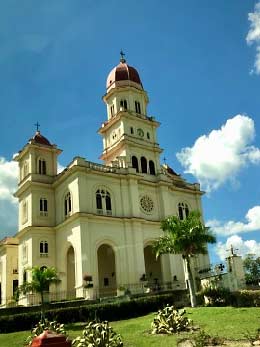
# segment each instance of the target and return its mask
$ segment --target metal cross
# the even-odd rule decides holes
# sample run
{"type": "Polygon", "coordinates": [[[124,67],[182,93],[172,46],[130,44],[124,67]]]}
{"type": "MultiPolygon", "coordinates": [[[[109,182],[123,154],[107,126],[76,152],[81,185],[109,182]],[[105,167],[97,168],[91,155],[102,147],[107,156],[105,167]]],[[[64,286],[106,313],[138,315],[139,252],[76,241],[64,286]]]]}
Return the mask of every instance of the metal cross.
{"type": "Polygon", "coordinates": [[[125,60],[124,55],[125,57],[125,54],[122,50],[122,48],[120,52],[121,58],[121,59],[125,60]]]}
{"type": "Polygon", "coordinates": [[[38,133],[40,125],[38,122],[38,120],[36,124],[33,124],[36,126],[36,130],[38,133]]]}
{"type": "Polygon", "coordinates": [[[233,251],[238,251],[238,249],[233,247],[233,245],[230,246],[230,249],[226,250],[231,252],[231,255],[235,255],[235,252],[233,251]]]}
{"type": "Polygon", "coordinates": [[[163,158],[164,164],[166,164],[166,157],[163,158]]]}
{"type": "Polygon", "coordinates": [[[218,267],[220,271],[223,271],[225,267],[225,265],[221,263],[221,265],[220,263],[218,267]]]}

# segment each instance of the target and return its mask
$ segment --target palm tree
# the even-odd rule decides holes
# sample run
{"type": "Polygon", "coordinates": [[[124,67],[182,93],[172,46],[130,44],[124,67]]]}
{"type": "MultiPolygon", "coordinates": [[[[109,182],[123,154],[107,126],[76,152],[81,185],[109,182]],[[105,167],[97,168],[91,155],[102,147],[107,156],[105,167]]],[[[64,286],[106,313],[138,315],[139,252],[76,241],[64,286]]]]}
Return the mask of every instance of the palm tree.
{"type": "Polygon", "coordinates": [[[22,293],[25,294],[29,292],[35,292],[40,294],[41,298],[41,320],[45,319],[44,318],[44,293],[48,292],[50,284],[56,283],[60,281],[58,277],[57,270],[53,267],[43,267],[35,266],[30,269],[30,270],[32,274],[32,278],[30,282],[25,282],[21,285],[20,285],[18,289],[18,293],[22,293]]]}
{"type": "Polygon", "coordinates": [[[157,257],[162,254],[182,254],[185,263],[188,285],[190,294],[191,306],[196,307],[195,285],[191,269],[191,257],[197,254],[207,254],[207,243],[216,243],[216,237],[211,232],[209,228],[205,227],[201,220],[201,215],[199,211],[192,211],[186,219],[182,220],[175,216],[170,216],[161,222],[161,228],[165,234],[154,241],[153,248],[157,257]]]}

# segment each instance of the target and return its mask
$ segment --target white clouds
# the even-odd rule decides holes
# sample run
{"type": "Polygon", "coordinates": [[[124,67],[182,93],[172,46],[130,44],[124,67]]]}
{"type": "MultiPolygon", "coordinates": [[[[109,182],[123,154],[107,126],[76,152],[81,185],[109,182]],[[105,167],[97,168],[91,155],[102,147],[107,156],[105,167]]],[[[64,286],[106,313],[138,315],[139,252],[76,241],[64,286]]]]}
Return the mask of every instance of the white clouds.
{"type": "Polygon", "coordinates": [[[230,221],[223,223],[219,221],[215,220],[210,220],[206,223],[216,234],[221,235],[231,235],[241,233],[249,232],[253,231],[260,230],[260,206],[254,206],[253,208],[249,209],[245,217],[246,221],[245,222],[237,221],[230,221]]]}
{"type": "Polygon", "coordinates": [[[246,38],[247,43],[250,44],[256,44],[256,51],[257,51],[254,65],[254,69],[253,72],[257,73],[255,74],[260,74],[260,2],[259,2],[255,5],[255,9],[253,13],[249,13],[248,15],[248,19],[250,22],[250,28],[246,38]]]}
{"type": "Polygon", "coordinates": [[[196,140],[193,146],[184,148],[176,155],[178,159],[184,167],[186,172],[194,175],[202,185],[202,188],[209,192],[216,189],[227,181],[235,182],[236,176],[243,166],[249,163],[255,164],[260,163],[260,149],[248,145],[253,141],[255,133],[254,125],[254,121],[250,118],[244,115],[237,115],[229,120],[218,130],[213,130],[207,135],[203,135],[196,140]]]}
{"type": "Polygon", "coordinates": [[[13,194],[17,187],[18,168],[18,164],[14,161],[8,161],[4,158],[0,156],[0,200],[6,200],[15,204],[16,200],[13,196],[13,194]]]}
{"type": "Polygon", "coordinates": [[[62,172],[65,168],[64,166],[63,166],[58,162],[57,168],[57,172],[58,174],[62,172]]]}
{"type": "MultiPolygon", "coordinates": [[[[18,167],[18,163],[12,160],[10,161],[6,160],[4,157],[0,157],[0,240],[7,235],[12,235],[17,232],[18,212],[17,199],[13,197],[13,193],[16,191],[19,171],[18,167]]],[[[64,167],[58,163],[58,172],[63,171],[64,167]]]]}
{"type": "Polygon", "coordinates": [[[17,231],[17,200],[12,196],[17,187],[18,168],[18,164],[13,161],[8,161],[4,158],[0,156],[0,237],[1,239],[7,235],[14,235],[17,231]]]}
{"type": "Polygon", "coordinates": [[[248,254],[255,254],[260,257],[260,243],[258,243],[254,240],[250,240],[244,241],[240,236],[234,235],[227,239],[225,243],[219,242],[218,243],[216,247],[216,252],[222,261],[223,260],[229,255],[230,255],[230,252],[231,244],[238,255],[244,256],[248,254]]]}

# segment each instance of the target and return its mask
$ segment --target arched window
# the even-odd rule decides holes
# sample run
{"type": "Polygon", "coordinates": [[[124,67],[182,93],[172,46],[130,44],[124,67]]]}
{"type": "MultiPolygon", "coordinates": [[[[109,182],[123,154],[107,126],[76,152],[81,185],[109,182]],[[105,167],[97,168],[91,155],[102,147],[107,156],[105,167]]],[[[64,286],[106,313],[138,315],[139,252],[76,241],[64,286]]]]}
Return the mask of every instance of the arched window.
{"type": "Polygon", "coordinates": [[[40,257],[48,257],[48,242],[46,241],[40,241],[40,257]]]}
{"type": "Polygon", "coordinates": [[[130,127],[130,133],[133,134],[134,134],[134,128],[132,127],[130,127]]]}
{"type": "Polygon", "coordinates": [[[120,100],[120,111],[122,109],[123,110],[127,110],[127,101],[125,98],[124,100],[120,100]]]}
{"type": "Polygon", "coordinates": [[[178,209],[179,219],[182,220],[188,217],[189,215],[189,209],[187,204],[185,203],[179,203],[178,205],[178,209]]]}
{"type": "Polygon", "coordinates": [[[71,214],[72,208],[71,200],[71,196],[70,192],[68,192],[65,197],[64,202],[64,211],[65,217],[67,217],[71,214]]]}
{"type": "Polygon", "coordinates": [[[136,172],[139,172],[139,169],[138,160],[136,156],[132,156],[132,167],[136,169],[136,172]]]}
{"type": "Polygon", "coordinates": [[[46,175],[46,161],[43,159],[39,159],[38,162],[38,173],[44,175],[46,175]]]}
{"type": "Polygon", "coordinates": [[[102,210],[102,198],[100,190],[99,189],[96,193],[96,206],[97,210],[102,210]]]}
{"type": "Polygon", "coordinates": [[[149,172],[151,175],[155,175],[155,166],[153,161],[151,160],[149,160],[149,172]]]}
{"type": "Polygon", "coordinates": [[[140,103],[141,102],[135,101],[135,109],[136,113],[141,114],[141,108],[140,103]]]}
{"type": "Polygon", "coordinates": [[[107,214],[112,214],[112,209],[111,200],[110,193],[108,192],[106,192],[105,200],[106,202],[106,208],[107,214]]]}
{"type": "Polygon", "coordinates": [[[110,112],[112,118],[114,115],[114,105],[113,105],[111,106],[110,107],[110,112]]]}
{"type": "Polygon", "coordinates": [[[112,215],[112,206],[110,193],[104,189],[98,189],[96,192],[96,204],[97,214],[104,215],[112,215]]]}
{"type": "Polygon", "coordinates": [[[147,161],[145,157],[141,157],[141,169],[142,173],[147,173],[147,161]]]}
{"type": "Polygon", "coordinates": [[[151,133],[147,132],[147,139],[150,139],[150,134],[151,133]]]}
{"type": "Polygon", "coordinates": [[[46,198],[40,198],[40,216],[48,216],[48,202],[46,198]]]}

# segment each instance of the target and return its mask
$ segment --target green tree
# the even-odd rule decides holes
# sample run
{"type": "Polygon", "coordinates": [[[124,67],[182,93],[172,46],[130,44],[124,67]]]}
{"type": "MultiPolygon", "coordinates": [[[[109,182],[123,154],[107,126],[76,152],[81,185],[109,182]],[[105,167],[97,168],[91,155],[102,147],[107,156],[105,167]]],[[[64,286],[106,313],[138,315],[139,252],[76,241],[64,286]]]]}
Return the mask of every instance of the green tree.
{"type": "Polygon", "coordinates": [[[60,281],[58,277],[57,270],[53,267],[43,267],[35,266],[28,270],[31,271],[32,276],[31,277],[31,281],[29,282],[27,281],[18,287],[19,294],[21,293],[25,294],[31,292],[39,293],[41,298],[41,320],[45,319],[44,318],[45,309],[44,294],[49,291],[49,286],[54,283],[58,283],[60,281]]]}
{"type": "Polygon", "coordinates": [[[182,254],[186,267],[186,271],[191,303],[192,308],[196,306],[195,284],[191,268],[191,257],[198,254],[207,254],[207,243],[215,243],[216,239],[208,227],[205,227],[201,220],[201,215],[199,211],[192,211],[186,219],[182,220],[175,216],[170,216],[161,222],[161,228],[165,234],[153,242],[153,247],[157,257],[162,254],[182,254]]]}
{"type": "Polygon", "coordinates": [[[245,275],[246,283],[249,284],[255,284],[257,285],[260,279],[260,257],[256,257],[256,256],[252,254],[248,254],[244,260],[243,262],[245,271],[245,275]]]}

